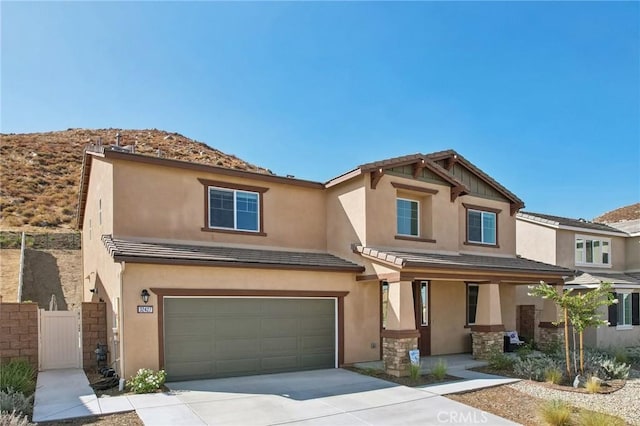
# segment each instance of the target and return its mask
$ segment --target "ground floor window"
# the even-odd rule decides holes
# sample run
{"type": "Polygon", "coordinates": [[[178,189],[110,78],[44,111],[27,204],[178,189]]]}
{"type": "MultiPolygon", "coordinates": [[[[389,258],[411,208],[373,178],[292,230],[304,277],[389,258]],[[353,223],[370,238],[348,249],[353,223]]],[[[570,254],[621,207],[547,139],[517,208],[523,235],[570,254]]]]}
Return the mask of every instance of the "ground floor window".
{"type": "Polygon", "coordinates": [[[466,321],[467,325],[474,325],[476,321],[477,305],[478,302],[479,284],[469,283],[467,285],[467,295],[466,302],[467,306],[466,313],[467,316],[466,321]]]}

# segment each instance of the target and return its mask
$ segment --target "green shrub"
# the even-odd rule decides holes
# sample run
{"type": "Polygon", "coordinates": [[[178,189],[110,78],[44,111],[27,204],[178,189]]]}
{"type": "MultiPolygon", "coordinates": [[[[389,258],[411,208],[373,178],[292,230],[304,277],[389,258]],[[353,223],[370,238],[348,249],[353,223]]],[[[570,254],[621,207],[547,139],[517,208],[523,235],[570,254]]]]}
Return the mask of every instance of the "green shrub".
{"type": "Polygon", "coordinates": [[[515,359],[501,352],[494,352],[490,354],[488,361],[488,365],[491,369],[498,370],[512,370],[515,363],[515,359]]]}
{"type": "Polygon", "coordinates": [[[152,393],[159,389],[164,383],[166,379],[166,374],[164,370],[155,371],[150,369],[140,369],[135,376],[130,378],[127,384],[128,388],[132,391],[139,394],[144,393],[152,393]]]}
{"type": "Polygon", "coordinates": [[[622,348],[616,348],[613,352],[614,359],[616,363],[626,364],[630,364],[630,359],[629,354],[626,349],[622,348]]]}
{"type": "Polygon", "coordinates": [[[561,371],[564,371],[564,363],[547,355],[541,354],[531,354],[530,356],[524,359],[517,358],[513,368],[515,375],[532,380],[541,381],[545,379],[546,371],[551,368],[556,368],[561,371]]]}
{"type": "Polygon", "coordinates": [[[628,377],[630,369],[630,364],[620,363],[616,362],[614,356],[607,352],[594,349],[585,350],[585,373],[603,378],[606,380],[613,379],[625,379],[628,377]]]}
{"type": "Polygon", "coordinates": [[[421,367],[420,364],[416,364],[412,363],[410,365],[410,378],[413,380],[417,380],[420,376],[420,371],[421,367]]]}
{"type": "Polygon", "coordinates": [[[546,382],[556,384],[560,384],[562,380],[563,376],[563,372],[557,368],[553,367],[546,370],[545,369],[544,377],[546,382]]]}
{"type": "Polygon", "coordinates": [[[0,366],[0,390],[7,392],[11,389],[16,392],[20,392],[26,395],[31,395],[35,389],[35,371],[27,361],[23,360],[16,360],[0,366]]]}
{"type": "Polygon", "coordinates": [[[14,412],[0,412],[0,426],[29,426],[34,424],[29,422],[27,416],[14,412]]]}
{"type": "Polygon", "coordinates": [[[540,406],[540,415],[545,424],[553,426],[570,426],[571,408],[566,402],[559,400],[550,400],[552,401],[547,401],[540,406]]]}
{"type": "Polygon", "coordinates": [[[19,414],[31,414],[32,410],[32,405],[33,395],[26,397],[22,392],[17,392],[10,388],[6,391],[0,389],[0,411],[5,412],[15,412],[19,414]]]}
{"type": "Polygon", "coordinates": [[[431,374],[438,380],[442,380],[446,377],[448,369],[446,361],[443,359],[438,359],[438,360],[435,364],[431,366],[431,374]]]}
{"type": "Polygon", "coordinates": [[[579,414],[579,420],[578,424],[582,426],[624,426],[626,423],[621,418],[602,413],[592,411],[588,410],[581,410],[579,414]]]}
{"type": "Polygon", "coordinates": [[[533,349],[531,345],[527,343],[520,345],[516,350],[516,354],[522,359],[527,358],[533,351],[533,349]]]}

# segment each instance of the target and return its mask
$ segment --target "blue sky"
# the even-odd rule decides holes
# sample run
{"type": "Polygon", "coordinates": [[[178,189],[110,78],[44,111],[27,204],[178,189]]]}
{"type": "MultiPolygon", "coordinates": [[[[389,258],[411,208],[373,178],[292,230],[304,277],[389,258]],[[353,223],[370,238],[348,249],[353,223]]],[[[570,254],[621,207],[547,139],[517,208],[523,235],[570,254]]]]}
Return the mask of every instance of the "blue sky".
{"type": "Polygon", "coordinates": [[[598,2],[226,3],[204,2],[180,3],[147,2],[135,3],[50,3],[2,2],[1,105],[1,132],[36,132],[71,128],[157,128],[180,133],[283,175],[325,181],[366,162],[408,154],[453,148],[525,200],[527,210],[588,219],[609,210],[640,201],[640,6],[638,2],[598,2]]]}

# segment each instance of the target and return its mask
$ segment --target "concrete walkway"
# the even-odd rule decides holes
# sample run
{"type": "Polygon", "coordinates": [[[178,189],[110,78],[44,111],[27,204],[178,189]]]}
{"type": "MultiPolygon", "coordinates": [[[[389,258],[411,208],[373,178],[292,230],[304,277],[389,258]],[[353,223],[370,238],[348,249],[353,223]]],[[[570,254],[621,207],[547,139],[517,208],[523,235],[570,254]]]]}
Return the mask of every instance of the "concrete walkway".
{"type": "Polygon", "coordinates": [[[314,371],[167,383],[172,392],[97,398],[82,370],[78,369],[42,371],[38,375],[33,416],[33,422],[53,421],[72,418],[103,415],[134,410],[146,425],[262,425],[285,424],[316,425],[367,424],[373,425],[402,424],[473,424],[512,425],[512,422],[443,397],[441,395],[508,383],[516,380],[463,370],[450,371],[451,376],[466,376],[464,380],[432,386],[412,388],[341,369],[318,370],[314,371]]]}

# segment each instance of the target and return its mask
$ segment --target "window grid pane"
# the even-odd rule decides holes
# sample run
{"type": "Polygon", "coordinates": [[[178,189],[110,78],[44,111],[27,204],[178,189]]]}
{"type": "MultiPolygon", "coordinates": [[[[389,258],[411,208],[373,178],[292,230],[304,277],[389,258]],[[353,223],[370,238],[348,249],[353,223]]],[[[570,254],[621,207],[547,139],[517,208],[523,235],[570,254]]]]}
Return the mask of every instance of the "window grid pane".
{"type": "Polygon", "coordinates": [[[228,191],[216,189],[210,189],[210,226],[215,227],[229,228],[233,230],[234,226],[233,191],[228,191]]]}
{"type": "Polygon", "coordinates": [[[496,217],[495,213],[483,212],[482,215],[482,233],[483,243],[492,244],[496,244],[496,217]]]}
{"type": "Polygon", "coordinates": [[[582,237],[575,239],[575,260],[576,264],[593,264],[610,265],[611,259],[610,241],[603,239],[589,239],[582,237]]]}
{"type": "Polygon", "coordinates": [[[243,230],[258,231],[258,194],[239,191],[236,191],[236,215],[237,229],[243,230]]]}
{"type": "Polygon", "coordinates": [[[481,213],[476,211],[468,211],[468,240],[471,242],[475,242],[482,243],[482,222],[481,213]]]}
{"type": "Polygon", "coordinates": [[[405,235],[418,236],[419,232],[418,225],[418,203],[415,201],[401,199],[397,199],[397,233],[401,235],[405,235]]]}

